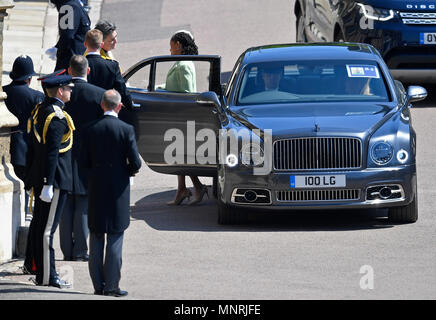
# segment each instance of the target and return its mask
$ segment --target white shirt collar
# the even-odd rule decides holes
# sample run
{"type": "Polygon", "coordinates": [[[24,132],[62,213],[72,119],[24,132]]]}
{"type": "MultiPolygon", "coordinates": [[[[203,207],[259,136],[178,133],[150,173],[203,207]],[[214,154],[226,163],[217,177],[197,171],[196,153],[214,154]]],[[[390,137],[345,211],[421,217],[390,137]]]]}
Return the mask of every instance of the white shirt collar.
{"type": "Polygon", "coordinates": [[[103,114],[106,115],[113,116],[118,118],[118,115],[115,111],[111,110],[112,111],[107,111],[103,114]]]}
{"type": "Polygon", "coordinates": [[[63,106],[64,104],[64,102],[60,99],[56,97],[53,98],[61,102],[62,104],[63,106]]]}
{"type": "Polygon", "coordinates": [[[94,51],[92,52],[87,52],[87,55],[100,55],[100,51],[94,51]]]}
{"type": "Polygon", "coordinates": [[[87,82],[87,78],[83,77],[72,77],[72,80],[78,80],[76,79],[80,80],[83,80],[87,82]]]}

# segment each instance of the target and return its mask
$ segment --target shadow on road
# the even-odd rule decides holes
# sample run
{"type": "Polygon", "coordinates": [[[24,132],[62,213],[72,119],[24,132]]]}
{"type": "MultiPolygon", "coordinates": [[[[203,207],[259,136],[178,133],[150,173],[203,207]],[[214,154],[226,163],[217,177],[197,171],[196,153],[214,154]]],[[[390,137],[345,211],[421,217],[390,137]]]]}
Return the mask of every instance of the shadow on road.
{"type": "Polygon", "coordinates": [[[84,295],[83,293],[71,291],[72,290],[50,289],[48,287],[40,286],[36,286],[31,284],[13,283],[7,283],[9,282],[4,283],[0,282],[0,294],[8,294],[13,293],[17,294],[28,293],[35,293],[46,294],[51,293],[56,294],[79,295],[84,295]]]}
{"type": "Polygon", "coordinates": [[[169,206],[165,203],[171,200],[174,195],[174,191],[166,191],[152,194],[140,199],[131,208],[131,217],[135,220],[142,220],[155,230],[176,231],[194,231],[223,232],[230,231],[243,232],[300,231],[304,232],[311,231],[352,231],[366,229],[378,229],[394,227],[386,221],[386,210],[367,210],[321,211],[290,211],[285,213],[271,212],[247,212],[248,219],[246,223],[239,225],[219,225],[217,221],[217,211],[215,199],[207,199],[198,205],[190,206],[185,202],[179,206],[169,206]]]}

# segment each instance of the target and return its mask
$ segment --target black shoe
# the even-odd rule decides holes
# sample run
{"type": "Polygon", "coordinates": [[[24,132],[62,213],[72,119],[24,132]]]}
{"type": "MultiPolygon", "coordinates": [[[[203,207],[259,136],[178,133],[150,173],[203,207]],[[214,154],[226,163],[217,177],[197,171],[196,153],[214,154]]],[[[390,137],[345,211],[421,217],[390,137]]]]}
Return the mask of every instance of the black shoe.
{"type": "Polygon", "coordinates": [[[69,288],[71,288],[72,284],[64,280],[62,280],[57,277],[51,280],[50,279],[48,286],[51,286],[56,287],[60,289],[69,288]]]}
{"type": "Polygon", "coordinates": [[[28,275],[36,275],[36,272],[32,270],[33,269],[26,267],[24,264],[22,268],[21,266],[21,269],[23,273],[23,274],[28,275]]]}
{"type": "Polygon", "coordinates": [[[80,261],[85,262],[89,261],[89,255],[86,254],[82,256],[78,256],[71,259],[74,261],[80,261]]]}
{"type": "Polygon", "coordinates": [[[116,289],[118,290],[110,291],[104,291],[104,295],[106,296],[123,297],[127,296],[128,294],[128,292],[126,291],[122,291],[124,290],[116,289]]]}
{"type": "Polygon", "coordinates": [[[94,295],[104,295],[103,290],[95,290],[94,293],[94,295]]]}

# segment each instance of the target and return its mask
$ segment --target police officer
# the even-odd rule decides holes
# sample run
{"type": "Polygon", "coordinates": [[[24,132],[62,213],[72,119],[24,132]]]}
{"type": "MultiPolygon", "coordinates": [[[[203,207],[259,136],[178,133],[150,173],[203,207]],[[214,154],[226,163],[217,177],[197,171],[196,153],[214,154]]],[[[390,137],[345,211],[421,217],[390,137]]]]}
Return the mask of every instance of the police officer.
{"type": "Polygon", "coordinates": [[[29,147],[27,155],[27,165],[25,186],[26,190],[32,189],[35,200],[35,237],[34,252],[36,268],[36,284],[52,286],[60,288],[70,286],[64,281],[59,279],[55,267],[55,256],[53,246],[53,237],[60,219],[68,193],[72,188],[71,165],[71,150],[73,141],[72,137],[74,128],[72,118],[63,110],[64,104],[70,100],[72,76],[62,75],[54,75],[41,80],[47,94],[46,99],[33,110],[28,123],[28,131],[30,135],[29,147]]]}
{"type": "Polygon", "coordinates": [[[33,76],[35,75],[33,61],[29,56],[21,55],[15,59],[12,71],[9,76],[13,80],[10,84],[3,87],[3,91],[8,95],[5,101],[8,110],[18,118],[20,124],[16,127],[12,128],[12,132],[10,148],[11,160],[15,173],[20,179],[24,181],[24,174],[26,165],[25,160],[27,149],[27,136],[26,132],[27,120],[35,106],[43,100],[44,96],[42,93],[29,87],[33,76]]]}
{"type": "MultiPolygon", "coordinates": [[[[10,146],[11,163],[18,178],[24,181],[25,177],[26,158],[28,137],[26,128],[28,119],[32,110],[44,99],[44,95],[40,92],[29,87],[31,83],[32,77],[35,73],[32,59],[26,55],[21,55],[15,59],[10,77],[13,81],[8,85],[4,86],[3,90],[7,95],[5,103],[9,111],[16,116],[19,121],[18,126],[12,128],[12,132],[10,146]]],[[[35,269],[33,261],[33,254],[31,250],[31,244],[26,247],[26,257],[23,269],[24,272],[29,274],[34,273],[35,269]]],[[[32,240],[33,228],[31,222],[28,235],[28,243],[32,240]]],[[[25,212],[28,213],[28,203],[29,197],[27,193],[25,195],[25,212]]]]}

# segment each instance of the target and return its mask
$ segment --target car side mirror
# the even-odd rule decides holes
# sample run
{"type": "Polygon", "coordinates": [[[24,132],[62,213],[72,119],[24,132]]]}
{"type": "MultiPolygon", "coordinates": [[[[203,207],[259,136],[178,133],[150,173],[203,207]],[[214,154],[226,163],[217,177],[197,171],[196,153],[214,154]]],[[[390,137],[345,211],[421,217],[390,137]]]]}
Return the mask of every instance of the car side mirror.
{"type": "Polygon", "coordinates": [[[216,93],[211,91],[207,91],[209,92],[204,92],[199,95],[196,100],[196,103],[200,105],[209,106],[215,106],[221,113],[222,109],[222,106],[220,101],[216,93]]]}
{"type": "Polygon", "coordinates": [[[427,90],[424,88],[420,86],[409,86],[407,92],[409,101],[411,102],[415,102],[423,100],[427,97],[427,90]]]}

